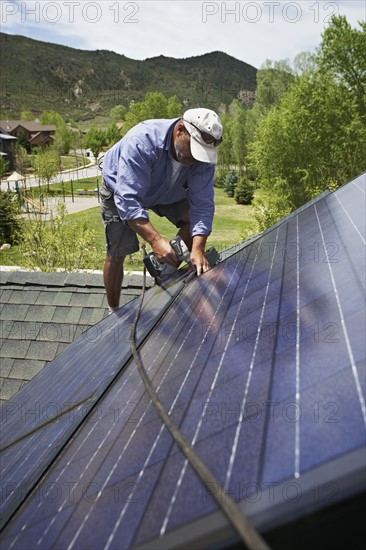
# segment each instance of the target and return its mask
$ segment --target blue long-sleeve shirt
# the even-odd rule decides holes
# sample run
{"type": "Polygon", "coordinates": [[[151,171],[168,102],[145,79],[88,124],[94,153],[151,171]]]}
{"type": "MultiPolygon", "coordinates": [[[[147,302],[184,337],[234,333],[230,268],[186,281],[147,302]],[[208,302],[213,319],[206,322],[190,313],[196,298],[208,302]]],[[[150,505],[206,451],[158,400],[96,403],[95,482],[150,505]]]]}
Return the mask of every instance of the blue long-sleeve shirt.
{"type": "Polygon", "coordinates": [[[207,235],[211,232],[214,212],[214,190],[213,185],[214,165],[198,162],[189,167],[182,167],[176,181],[172,184],[172,166],[170,149],[174,125],[180,119],[160,119],[144,121],[133,128],[105,154],[103,161],[103,178],[107,185],[114,193],[114,199],[120,218],[124,221],[136,219],[148,219],[148,208],[155,205],[174,203],[187,197],[190,205],[190,224],[192,236],[200,234],[207,235]]]}

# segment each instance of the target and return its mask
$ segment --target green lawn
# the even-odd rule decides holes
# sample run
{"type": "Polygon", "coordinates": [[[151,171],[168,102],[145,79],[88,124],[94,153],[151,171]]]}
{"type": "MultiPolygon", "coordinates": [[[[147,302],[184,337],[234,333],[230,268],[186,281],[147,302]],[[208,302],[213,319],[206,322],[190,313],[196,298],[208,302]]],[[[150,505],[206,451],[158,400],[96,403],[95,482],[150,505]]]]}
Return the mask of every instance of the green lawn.
{"type": "MultiPolygon", "coordinates": [[[[242,235],[250,229],[253,220],[252,207],[250,206],[237,205],[233,199],[226,196],[222,189],[215,189],[215,214],[213,226],[213,230],[208,240],[207,246],[214,246],[220,251],[242,240],[242,235]]],[[[71,214],[67,217],[68,223],[72,224],[78,221],[85,221],[96,233],[96,244],[101,253],[95,269],[101,269],[103,264],[105,248],[103,226],[101,220],[99,207],[95,207],[75,214],[71,214]]],[[[171,238],[176,234],[175,229],[165,218],[160,218],[151,211],[150,219],[157,231],[166,237],[171,238]]],[[[8,251],[0,251],[0,265],[20,265],[20,257],[19,247],[14,246],[8,251]]],[[[126,268],[132,270],[142,270],[142,254],[139,252],[126,259],[126,268]]]]}

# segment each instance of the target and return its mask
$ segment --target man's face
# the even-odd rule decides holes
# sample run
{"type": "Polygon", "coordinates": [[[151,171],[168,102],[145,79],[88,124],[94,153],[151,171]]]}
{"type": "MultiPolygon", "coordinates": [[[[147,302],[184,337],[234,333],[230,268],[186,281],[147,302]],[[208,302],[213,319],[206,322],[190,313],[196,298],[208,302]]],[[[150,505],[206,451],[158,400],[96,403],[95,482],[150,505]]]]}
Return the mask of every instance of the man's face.
{"type": "Polygon", "coordinates": [[[184,166],[190,166],[196,163],[196,159],[192,156],[190,146],[190,135],[184,131],[180,131],[176,136],[174,142],[174,148],[177,160],[180,163],[184,166]]]}

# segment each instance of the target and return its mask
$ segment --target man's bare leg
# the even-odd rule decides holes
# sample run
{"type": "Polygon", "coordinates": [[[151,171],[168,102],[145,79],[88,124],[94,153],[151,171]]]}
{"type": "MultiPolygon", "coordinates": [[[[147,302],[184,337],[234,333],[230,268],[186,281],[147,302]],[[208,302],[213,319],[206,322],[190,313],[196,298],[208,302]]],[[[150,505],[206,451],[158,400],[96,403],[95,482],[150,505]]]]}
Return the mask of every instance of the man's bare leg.
{"type": "Polygon", "coordinates": [[[186,213],[182,218],[182,224],[179,230],[178,234],[183,240],[187,246],[190,251],[192,248],[192,238],[190,232],[190,230],[189,213],[186,213]]]}
{"type": "Polygon", "coordinates": [[[111,310],[117,309],[119,306],[120,297],[123,278],[123,263],[126,256],[120,257],[115,257],[107,256],[105,261],[103,273],[105,289],[106,289],[107,300],[111,310]]]}

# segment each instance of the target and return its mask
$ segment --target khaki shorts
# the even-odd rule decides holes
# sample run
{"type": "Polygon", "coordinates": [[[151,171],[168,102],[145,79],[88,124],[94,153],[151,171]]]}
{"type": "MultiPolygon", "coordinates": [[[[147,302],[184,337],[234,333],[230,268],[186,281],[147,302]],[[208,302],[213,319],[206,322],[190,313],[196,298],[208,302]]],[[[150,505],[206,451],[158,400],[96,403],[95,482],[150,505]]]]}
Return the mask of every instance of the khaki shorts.
{"type": "MultiPolygon", "coordinates": [[[[125,223],[120,218],[114,201],[113,192],[103,182],[100,191],[102,216],[105,230],[106,248],[107,255],[113,257],[123,257],[139,251],[139,243],[136,233],[125,223]]],[[[178,228],[182,225],[182,217],[189,212],[189,203],[188,199],[184,199],[175,203],[166,205],[157,205],[149,208],[161,217],[165,217],[178,228]]]]}

